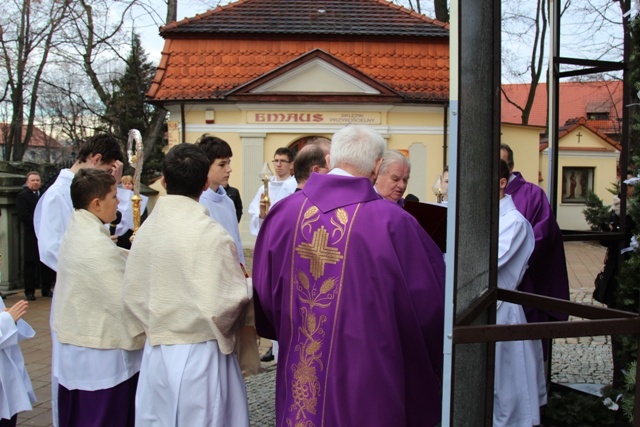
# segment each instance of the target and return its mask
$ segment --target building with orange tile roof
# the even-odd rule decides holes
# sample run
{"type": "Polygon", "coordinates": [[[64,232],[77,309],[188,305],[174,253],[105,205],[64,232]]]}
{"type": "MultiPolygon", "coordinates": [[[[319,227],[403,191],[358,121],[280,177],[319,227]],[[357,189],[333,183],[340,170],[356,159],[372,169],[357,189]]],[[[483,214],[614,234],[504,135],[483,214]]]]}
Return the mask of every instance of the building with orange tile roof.
{"type": "MultiPolygon", "coordinates": [[[[589,229],[582,212],[585,207],[586,191],[591,189],[607,204],[611,204],[611,194],[608,189],[613,188],[617,178],[617,169],[621,147],[619,143],[621,136],[622,102],[622,81],[561,82],[559,96],[559,121],[561,125],[558,142],[558,173],[557,186],[558,202],[557,217],[561,228],[577,230],[589,229]],[[576,181],[573,196],[571,192],[571,175],[576,181]]],[[[527,139],[522,136],[527,132],[522,129],[515,135],[503,131],[510,127],[509,123],[522,124],[522,113],[509,100],[513,101],[523,106],[529,91],[530,84],[507,84],[502,86],[502,106],[503,142],[514,146],[519,158],[516,162],[516,169],[521,166],[530,168],[534,147],[538,154],[538,165],[539,185],[548,190],[544,180],[548,178],[549,162],[548,140],[545,136],[548,116],[546,83],[541,83],[537,88],[527,127],[531,129],[538,128],[539,136],[529,134],[527,139]]],[[[529,176],[524,175],[530,182],[535,180],[535,171],[529,171],[529,176]]]]}
{"type": "MultiPolygon", "coordinates": [[[[389,148],[407,152],[413,166],[408,191],[424,201],[436,201],[430,186],[447,163],[447,144],[449,81],[449,26],[384,0],[240,0],[160,28],[160,34],[166,39],[161,60],[148,95],[149,102],[165,107],[170,113],[168,132],[170,145],[194,141],[204,133],[215,134],[230,143],[234,152],[231,185],[239,188],[246,207],[260,184],[259,172],[278,147],[285,146],[296,149],[315,137],[328,137],[348,123],[370,124],[386,137],[389,148]]],[[[522,104],[528,85],[506,85],[503,97],[503,140],[513,145],[524,177],[535,182],[546,176],[545,149],[540,147],[540,135],[546,126],[546,85],[540,84],[528,126],[514,125],[521,122],[520,112],[506,101],[506,95],[522,104]]],[[[561,124],[570,118],[587,117],[589,126],[584,131],[606,145],[609,139],[616,141],[619,87],[614,82],[562,83],[561,124]],[[580,100],[570,96],[574,86],[580,88],[580,100]]],[[[603,167],[593,168],[592,188],[599,191],[607,185],[603,167]]],[[[585,228],[583,216],[574,212],[566,228],[585,228]]],[[[568,159],[588,153],[593,162],[597,152],[577,149],[568,159]]],[[[244,220],[240,225],[244,241],[253,241],[244,220]]],[[[581,165],[581,161],[570,160],[566,167],[581,165]]],[[[608,151],[600,153],[598,158],[610,156],[608,151]]]]}
{"type": "MultiPolygon", "coordinates": [[[[560,82],[559,103],[559,123],[563,125],[569,121],[584,118],[591,127],[619,142],[621,133],[622,109],[622,81],[616,80],[608,81],[565,82],[560,82]]],[[[529,92],[530,84],[503,84],[502,89],[501,117],[503,123],[522,123],[522,112],[509,101],[510,100],[521,106],[524,104],[529,92]]],[[[533,104],[527,124],[537,126],[546,126],[548,118],[547,97],[547,83],[541,83],[537,86],[533,104]]]]}
{"type": "MultiPolygon", "coordinates": [[[[148,94],[149,102],[162,106],[170,112],[169,131],[170,145],[182,142],[193,142],[203,133],[215,134],[230,143],[234,152],[231,185],[238,187],[247,206],[260,184],[258,176],[264,162],[270,160],[278,146],[297,148],[316,136],[328,137],[349,123],[369,124],[384,135],[390,148],[408,151],[413,165],[409,191],[424,200],[436,199],[429,188],[443,167],[446,156],[446,115],[449,93],[449,29],[448,25],[383,0],[241,0],[162,27],[159,32],[166,40],[155,78],[148,94]]],[[[241,226],[243,237],[250,240],[244,220],[241,226]]]]}

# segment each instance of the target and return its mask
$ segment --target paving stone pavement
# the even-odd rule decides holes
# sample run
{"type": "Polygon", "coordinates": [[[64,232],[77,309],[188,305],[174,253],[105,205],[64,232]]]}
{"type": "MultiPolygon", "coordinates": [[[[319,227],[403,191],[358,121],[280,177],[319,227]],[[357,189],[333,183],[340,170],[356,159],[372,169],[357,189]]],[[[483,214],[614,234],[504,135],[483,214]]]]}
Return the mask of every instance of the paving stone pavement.
{"type": "MultiPolygon", "coordinates": [[[[37,301],[30,303],[30,308],[25,318],[34,328],[37,334],[35,338],[21,343],[27,366],[38,400],[33,411],[21,413],[18,418],[18,427],[28,426],[51,427],[50,377],[50,360],[51,342],[48,324],[50,304],[51,299],[38,297],[37,301]]],[[[612,366],[609,341],[608,337],[563,338],[554,341],[552,365],[552,380],[561,383],[595,383],[608,384],[612,378],[612,366]]],[[[572,300],[589,304],[593,304],[591,297],[594,277],[601,270],[605,251],[603,247],[594,244],[582,242],[567,242],[565,245],[572,300]]],[[[274,426],[275,407],[274,396],[276,365],[271,362],[262,364],[263,372],[246,379],[247,393],[252,427],[274,426]]],[[[10,306],[21,298],[22,294],[15,294],[8,297],[5,303],[10,306]]],[[[261,354],[265,352],[271,343],[267,340],[261,340],[260,346],[261,354]]]]}
{"type": "MultiPolygon", "coordinates": [[[[589,383],[606,385],[612,382],[613,376],[613,366],[610,342],[610,336],[596,336],[594,337],[587,337],[555,339],[552,348],[552,372],[551,377],[553,382],[568,384],[576,383],[581,384],[589,383]]],[[[604,305],[592,300],[591,296],[592,290],[578,289],[571,292],[572,301],[600,306],[604,305]]]]}

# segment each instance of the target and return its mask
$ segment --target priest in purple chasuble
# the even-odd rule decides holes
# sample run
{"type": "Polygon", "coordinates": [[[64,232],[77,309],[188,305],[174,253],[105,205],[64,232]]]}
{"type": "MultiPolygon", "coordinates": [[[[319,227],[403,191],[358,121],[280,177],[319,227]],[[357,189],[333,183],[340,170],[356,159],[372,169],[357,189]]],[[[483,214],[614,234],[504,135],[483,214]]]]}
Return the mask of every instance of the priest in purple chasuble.
{"type": "MultiPolygon", "coordinates": [[[[512,150],[505,144],[501,144],[501,158],[506,161],[510,168],[511,174],[506,190],[506,194],[510,195],[517,209],[529,222],[533,228],[535,239],[535,248],[528,262],[529,267],[523,278],[518,290],[565,300],[570,300],[569,283],[564,248],[561,231],[554,216],[550,205],[542,188],[525,180],[519,172],[513,172],[514,163],[512,150]]],[[[564,321],[568,320],[568,314],[541,310],[531,307],[523,306],[528,322],[564,321]]]]}
{"type": "Polygon", "coordinates": [[[278,340],[280,345],[276,386],[276,426],[435,426],[440,422],[441,402],[445,266],[441,252],[413,217],[393,203],[380,197],[372,186],[385,146],[383,138],[370,127],[349,125],[334,135],[330,155],[332,171],[327,175],[313,173],[302,190],[274,205],[262,225],[255,248],[253,270],[257,330],[261,336],[278,340]]]}

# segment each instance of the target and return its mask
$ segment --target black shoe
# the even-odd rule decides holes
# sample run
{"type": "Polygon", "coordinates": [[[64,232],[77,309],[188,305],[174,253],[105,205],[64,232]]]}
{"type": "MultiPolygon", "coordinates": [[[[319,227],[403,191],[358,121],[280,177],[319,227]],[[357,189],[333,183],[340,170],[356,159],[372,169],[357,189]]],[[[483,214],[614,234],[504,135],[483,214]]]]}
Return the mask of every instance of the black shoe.
{"type": "Polygon", "coordinates": [[[42,297],[46,297],[51,298],[53,297],[53,293],[49,291],[44,291],[40,294],[42,294],[42,297]]]}
{"type": "Polygon", "coordinates": [[[273,353],[272,348],[268,348],[270,349],[259,359],[263,362],[269,362],[274,360],[274,356],[273,353]]]}
{"type": "Polygon", "coordinates": [[[36,298],[34,294],[26,294],[26,300],[29,301],[36,301],[36,298]]]}

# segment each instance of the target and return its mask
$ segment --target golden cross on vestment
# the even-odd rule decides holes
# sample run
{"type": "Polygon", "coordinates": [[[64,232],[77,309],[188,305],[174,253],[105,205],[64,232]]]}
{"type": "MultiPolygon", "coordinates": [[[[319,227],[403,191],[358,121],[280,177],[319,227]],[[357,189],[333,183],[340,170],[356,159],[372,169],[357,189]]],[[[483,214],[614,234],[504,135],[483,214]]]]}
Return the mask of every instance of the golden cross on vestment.
{"type": "Polygon", "coordinates": [[[310,260],[310,270],[312,275],[316,280],[324,274],[325,263],[335,264],[344,258],[343,257],[337,248],[327,246],[328,239],[329,235],[323,225],[320,228],[316,230],[311,243],[301,243],[296,249],[301,258],[310,260]]]}

